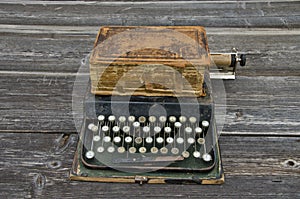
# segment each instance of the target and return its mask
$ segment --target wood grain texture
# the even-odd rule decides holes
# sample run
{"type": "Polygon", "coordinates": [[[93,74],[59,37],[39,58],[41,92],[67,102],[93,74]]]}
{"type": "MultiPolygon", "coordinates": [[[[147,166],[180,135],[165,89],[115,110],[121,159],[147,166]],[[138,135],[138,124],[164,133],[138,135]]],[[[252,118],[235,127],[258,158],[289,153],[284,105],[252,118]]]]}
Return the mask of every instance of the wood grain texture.
{"type": "Polygon", "coordinates": [[[217,186],[181,185],[145,185],[100,183],[68,181],[68,176],[71,166],[73,154],[76,147],[76,135],[66,136],[59,134],[32,134],[2,133],[0,145],[1,168],[0,193],[0,198],[25,198],[42,197],[46,196],[50,198],[89,198],[99,197],[102,198],[115,198],[121,195],[125,198],[139,198],[144,195],[151,198],[158,197],[165,197],[180,198],[184,197],[198,198],[199,196],[207,198],[221,196],[225,198],[237,198],[244,197],[248,198],[257,197],[267,198],[272,197],[288,197],[292,198],[299,197],[299,190],[297,189],[299,182],[300,170],[300,142],[299,138],[268,137],[264,138],[250,137],[221,137],[220,142],[226,179],[225,185],[217,186]]]}

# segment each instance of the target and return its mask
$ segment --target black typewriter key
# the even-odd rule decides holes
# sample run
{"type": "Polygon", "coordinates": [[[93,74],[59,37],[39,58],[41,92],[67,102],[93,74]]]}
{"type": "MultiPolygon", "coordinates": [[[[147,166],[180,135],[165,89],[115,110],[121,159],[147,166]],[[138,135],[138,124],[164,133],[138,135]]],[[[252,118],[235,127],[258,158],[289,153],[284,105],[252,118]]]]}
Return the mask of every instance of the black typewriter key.
{"type": "Polygon", "coordinates": [[[90,150],[86,152],[85,157],[88,159],[92,159],[96,156],[95,155],[94,151],[90,150]]]}

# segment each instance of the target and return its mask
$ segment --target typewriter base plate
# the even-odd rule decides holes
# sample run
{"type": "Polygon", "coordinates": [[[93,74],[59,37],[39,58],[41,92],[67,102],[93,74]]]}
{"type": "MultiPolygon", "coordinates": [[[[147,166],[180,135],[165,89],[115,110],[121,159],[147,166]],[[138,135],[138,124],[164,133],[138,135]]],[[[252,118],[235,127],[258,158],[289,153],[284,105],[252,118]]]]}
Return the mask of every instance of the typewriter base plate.
{"type": "Polygon", "coordinates": [[[159,184],[163,183],[174,184],[220,184],[224,183],[224,175],[222,167],[219,148],[217,140],[216,141],[216,165],[212,170],[205,172],[172,171],[160,170],[155,171],[146,173],[127,173],[112,169],[96,169],[90,168],[85,166],[81,155],[82,145],[81,141],[78,142],[77,150],[74,157],[73,166],[72,170],[70,174],[70,179],[73,180],[88,181],[103,182],[138,183],[142,184],[147,183],[152,183],[159,184]]]}

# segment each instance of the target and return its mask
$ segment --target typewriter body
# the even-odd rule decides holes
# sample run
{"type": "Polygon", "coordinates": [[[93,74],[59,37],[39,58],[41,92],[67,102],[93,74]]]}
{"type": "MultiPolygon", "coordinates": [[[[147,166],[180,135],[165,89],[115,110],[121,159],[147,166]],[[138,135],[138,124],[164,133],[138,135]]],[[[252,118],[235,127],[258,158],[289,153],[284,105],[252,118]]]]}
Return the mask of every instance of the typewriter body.
{"type": "Polygon", "coordinates": [[[224,182],[224,177],[218,143],[218,135],[214,112],[214,103],[209,68],[214,58],[219,70],[230,73],[230,78],[234,75],[237,62],[245,61],[243,56],[239,58],[236,53],[228,54],[213,54],[209,53],[205,31],[203,27],[170,27],[102,27],[99,31],[89,62],[90,70],[90,80],[89,89],[85,97],[84,108],[84,114],[77,151],[75,155],[72,172],[70,177],[74,180],[81,180],[105,182],[169,183],[220,184],[224,182]],[[103,44],[108,41],[107,47],[103,44]],[[138,45],[143,42],[147,44],[138,45]]]}

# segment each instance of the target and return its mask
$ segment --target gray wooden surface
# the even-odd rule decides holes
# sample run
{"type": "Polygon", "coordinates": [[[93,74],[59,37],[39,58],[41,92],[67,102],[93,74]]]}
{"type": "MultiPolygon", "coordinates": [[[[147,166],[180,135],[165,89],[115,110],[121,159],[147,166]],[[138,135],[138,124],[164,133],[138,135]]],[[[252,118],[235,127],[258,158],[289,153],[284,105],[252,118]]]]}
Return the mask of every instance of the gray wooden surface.
{"type": "Polygon", "coordinates": [[[300,46],[300,1],[293,0],[219,1],[149,1],[145,2],[133,1],[114,2],[108,1],[61,1],[5,0],[0,2],[0,139],[0,198],[104,198],[123,197],[138,198],[143,197],[202,198],[300,198],[300,192],[300,68],[299,64],[300,46]],[[246,67],[238,69],[237,80],[224,82],[227,95],[227,106],[226,123],[220,138],[220,144],[225,173],[225,184],[218,186],[180,185],[149,185],[93,183],[69,181],[68,177],[77,140],[77,136],[72,115],[72,89],[81,60],[91,51],[98,28],[103,25],[206,25],[211,52],[227,52],[233,47],[237,47],[248,54],[248,62],[246,67]]]}

